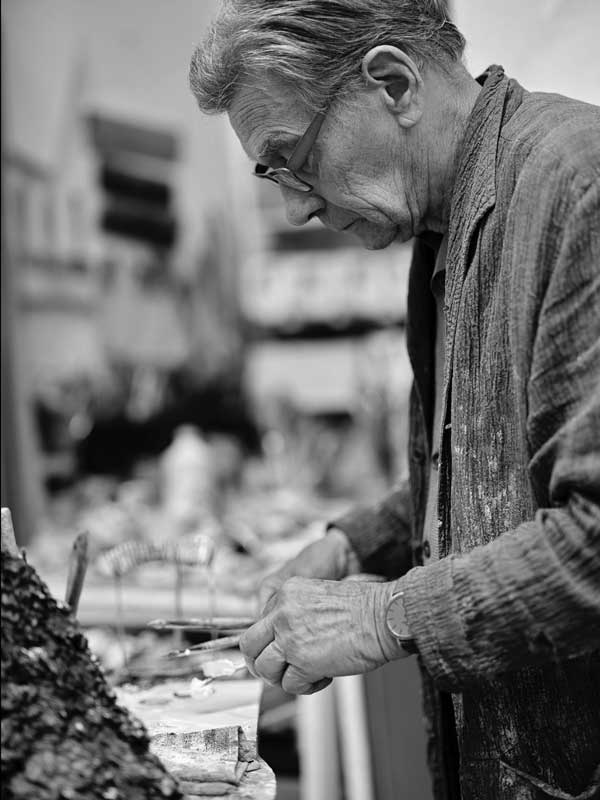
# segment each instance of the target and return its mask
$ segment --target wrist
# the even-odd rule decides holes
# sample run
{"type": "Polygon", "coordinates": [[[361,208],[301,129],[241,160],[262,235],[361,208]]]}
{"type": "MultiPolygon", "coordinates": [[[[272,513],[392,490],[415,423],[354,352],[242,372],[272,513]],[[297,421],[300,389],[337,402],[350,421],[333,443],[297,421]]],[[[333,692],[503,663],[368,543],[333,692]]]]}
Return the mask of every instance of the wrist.
{"type": "Polygon", "coordinates": [[[390,602],[396,591],[396,581],[380,583],[376,585],[375,592],[375,625],[380,646],[386,662],[403,658],[410,654],[393,634],[388,623],[388,610],[390,602]]]}
{"type": "Polygon", "coordinates": [[[400,579],[386,585],[385,629],[387,634],[394,643],[395,659],[417,653],[416,644],[408,623],[404,606],[404,582],[400,579]]]}

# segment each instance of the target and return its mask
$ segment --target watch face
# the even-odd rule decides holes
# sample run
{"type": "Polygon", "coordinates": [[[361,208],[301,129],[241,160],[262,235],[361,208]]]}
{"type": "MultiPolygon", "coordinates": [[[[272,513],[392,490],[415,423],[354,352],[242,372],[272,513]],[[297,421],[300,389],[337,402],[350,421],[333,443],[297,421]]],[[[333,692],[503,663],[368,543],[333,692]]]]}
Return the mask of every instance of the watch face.
{"type": "Polygon", "coordinates": [[[400,640],[412,640],[406,617],[403,601],[403,593],[399,593],[392,596],[389,603],[386,616],[386,621],[388,628],[394,637],[400,640]]]}

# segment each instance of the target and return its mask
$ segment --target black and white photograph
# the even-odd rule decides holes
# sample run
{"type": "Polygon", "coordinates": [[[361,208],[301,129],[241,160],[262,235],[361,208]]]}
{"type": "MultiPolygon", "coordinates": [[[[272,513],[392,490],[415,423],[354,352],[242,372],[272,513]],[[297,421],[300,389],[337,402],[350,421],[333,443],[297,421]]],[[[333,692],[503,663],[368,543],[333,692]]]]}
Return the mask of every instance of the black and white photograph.
{"type": "Polygon", "coordinates": [[[600,800],[600,1],[589,0],[3,0],[1,8],[1,797],[11,800],[600,800]]]}

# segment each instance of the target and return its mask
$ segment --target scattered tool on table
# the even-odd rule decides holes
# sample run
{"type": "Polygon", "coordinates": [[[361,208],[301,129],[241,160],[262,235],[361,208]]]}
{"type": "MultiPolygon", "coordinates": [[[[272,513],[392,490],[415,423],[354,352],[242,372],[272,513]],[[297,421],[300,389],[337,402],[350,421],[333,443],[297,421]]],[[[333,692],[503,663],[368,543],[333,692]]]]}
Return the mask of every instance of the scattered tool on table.
{"type": "Polygon", "coordinates": [[[70,608],[74,616],[77,614],[78,606],[88,565],[88,555],[89,535],[86,531],[78,535],[75,540],[69,558],[69,565],[65,598],[65,602],[70,608]]]}

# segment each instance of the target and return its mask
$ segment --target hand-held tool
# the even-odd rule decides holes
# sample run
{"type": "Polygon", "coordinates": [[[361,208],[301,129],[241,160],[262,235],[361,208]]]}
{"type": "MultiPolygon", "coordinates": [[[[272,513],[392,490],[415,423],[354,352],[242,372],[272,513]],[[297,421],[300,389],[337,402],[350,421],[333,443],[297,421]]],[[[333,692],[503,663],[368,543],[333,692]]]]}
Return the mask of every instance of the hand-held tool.
{"type": "Polygon", "coordinates": [[[202,633],[234,633],[243,631],[255,623],[256,619],[248,617],[217,617],[213,618],[193,618],[171,619],[155,619],[147,623],[147,627],[157,630],[179,630],[202,633]]]}
{"type": "Polygon", "coordinates": [[[231,636],[223,637],[187,647],[185,649],[169,651],[165,656],[169,658],[176,658],[185,657],[197,652],[217,651],[220,650],[238,648],[241,638],[241,634],[231,636]]]}

